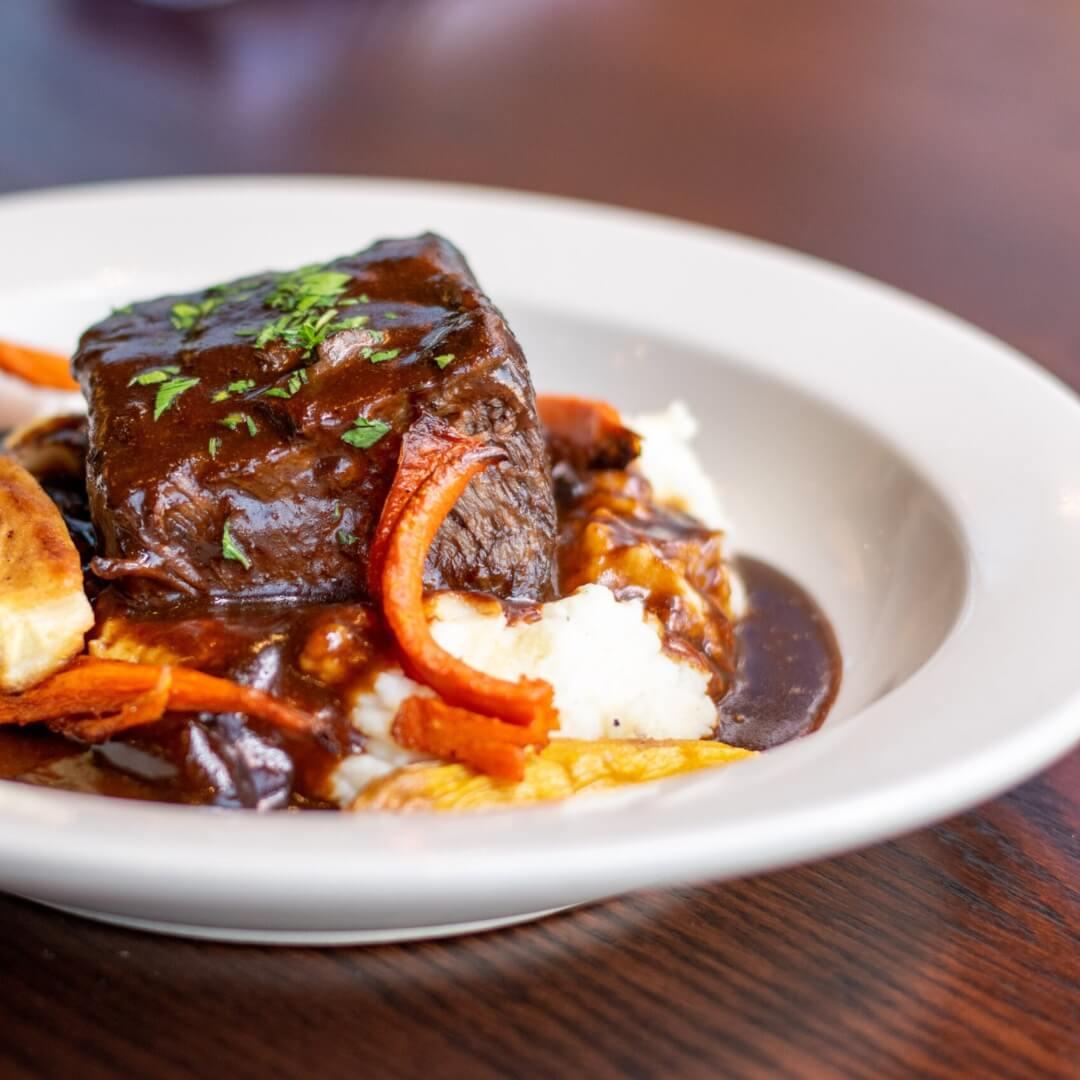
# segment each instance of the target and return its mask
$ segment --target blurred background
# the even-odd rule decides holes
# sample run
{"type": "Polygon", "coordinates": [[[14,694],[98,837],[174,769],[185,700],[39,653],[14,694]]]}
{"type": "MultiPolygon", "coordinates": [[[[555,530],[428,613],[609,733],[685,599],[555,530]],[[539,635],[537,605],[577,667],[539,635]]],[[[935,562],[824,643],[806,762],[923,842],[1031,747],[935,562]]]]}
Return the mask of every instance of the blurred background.
{"type": "Polygon", "coordinates": [[[764,237],[865,271],[942,304],[1008,339],[1062,375],[1080,371],[1080,8],[1078,0],[316,0],[246,0],[203,4],[181,0],[4,0],[0,7],[0,192],[112,178],[223,172],[323,172],[446,179],[546,191],[664,212],[764,237]]]}

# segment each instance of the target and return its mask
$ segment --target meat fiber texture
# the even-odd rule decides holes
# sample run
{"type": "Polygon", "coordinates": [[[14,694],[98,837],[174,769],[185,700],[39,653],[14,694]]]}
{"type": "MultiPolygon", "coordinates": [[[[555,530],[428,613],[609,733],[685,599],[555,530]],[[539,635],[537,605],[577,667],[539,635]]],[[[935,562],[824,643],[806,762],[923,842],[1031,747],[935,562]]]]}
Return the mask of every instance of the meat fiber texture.
{"type": "Polygon", "coordinates": [[[133,602],[156,607],[181,598],[327,601],[365,599],[369,542],[394,475],[402,434],[422,416],[435,415],[465,434],[486,433],[508,456],[474,480],[437,536],[425,573],[426,587],[477,590],[505,598],[546,599],[552,594],[556,529],[551,481],[529,373],[520,345],[453,245],[435,235],[380,242],[363,252],[288,274],[269,273],[191,294],[135,303],[86,331],[73,364],[90,409],[90,449],[87,478],[99,552],[93,570],[118,584],[133,602]]]}

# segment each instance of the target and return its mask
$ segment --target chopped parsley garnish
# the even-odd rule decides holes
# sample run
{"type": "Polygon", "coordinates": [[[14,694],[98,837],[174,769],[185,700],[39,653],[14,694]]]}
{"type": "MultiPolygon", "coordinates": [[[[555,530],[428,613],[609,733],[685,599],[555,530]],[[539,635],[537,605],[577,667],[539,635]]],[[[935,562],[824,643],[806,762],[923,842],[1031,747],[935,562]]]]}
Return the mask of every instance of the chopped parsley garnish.
{"type": "Polygon", "coordinates": [[[342,517],[343,511],[342,505],[339,501],[334,503],[333,518],[336,521],[340,521],[342,517]]]}
{"type": "Polygon", "coordinates": [[[402,350],[393,348],[392,350],[386,350],[373,353],[369,358],[371,363],[379,363],[391,360],[398,356],[402,350]]]}
{"type": "Polygon", "coordinates": [[[216,460],[218,452],[220,451],[222,444],[221,438],[216,436],[209,439],[208,449],[211,459],[216,460]]]}
{"type": "Polygon", "coordinates": [[[364,450],[370,449],[384,437],[391,429],[390,425],[380,420],[372,420],[360,416],[354,423],[353,428],[341,436],[342,441],[353,447],[364,450]]]}
{"type": "Polygon", "coordinates": [[[127,385],[131,387],[136,385],[143,386],[157,385],[166,381],[171,376],[180,375],[180,367],[169,366],[148,370],[132,378],[127,385]]]}
{"type": "Polygon", "coordinates": [[[388,311],[383,313],[383,318],[390,320],[396,320],[400,318],[400,315],[397,313],[392,311],[388,311]]]}
{"type": "Polygon", "coordinates": [[[197,377],[172,377],[160,385],[156,393],[153,417],[156,422],[165,413],[182,394],[199,384],[201,380],[197,377]]]}
{"type": "Polygon", "coordinates": [[[344,530],[339,530],[337,533],[338,542],[343,546],[351,546],[356,544],[359,538],[355,535],[344,530]]]}
{"type": "Polygon", "coordinates": [[[250,558],[237,543],[231,534],[230,521],[226,520],[223,529],[221,544],[223,558],[226,560],[239,562],[246,570],[250,570],[252,565],[250,558]]]}
{"type": "Polygon", "coordinates": [[[350,274],[326,269],[323,265],[315,264],[277,278],[273,289],[266,299],[266,306],[284,313],[260,328],[241,328],[234,332],[239,336],[254,337],[254,347],[262,349],[277,341],[283,342],[287,347],[301,349],[307,357],[331,334],[343,330],[360,328],[370,320],[370,316],[354,316],[334,322],[341,309],[360,302],[367,302],[367,296],[348,298],[343,295],[351,279],[350,274]]]}
{"type": "Polygon", "coordinates": [[[170,313],[171,323],[176,330],[183,331],[189,331],[196,328],[201,320],[224,302],[224,297],[211,296],[197,305],[186,302],[179,302],[173,305],[170,313]]]}
{"type": "Polygon", "coordinates": [[[256,384],[254,380],[246,379],[234,381],[227,388],[228,392],[232,394],[239,393],[243,393],[251,390],[255,388],[256,384]]]}
{"type": "Polygon", "coordinates": [[[246,426],[250,436],[253,437],[258,433],[259,429],[254,419],[249,415],[245,413],[234,413],[222,419],[218,423],[235,432],[242,425],[246,426]]]}
{"type": "Polygon", "coordinates": [[[284,275],[278,278],[274,289],[265,302],[272,308],[288,312],[298,311],[302,312],[333,307],[351,280],[350,274],[327,270],[324,266],[315,264],[284,275]]]}
{"type": "Polygon", "coordinates": [[[229,399],[231,395],[228,390],[222,390],[215,392],[211,399],[212,403],[220,403],[229,399]]]}
{"type": "Polygon", "coordinates": [[[284,399],[288,400],[297,394],[308,381],[306,369],[300,369],[291,375],[285,387],[275,387],[265,391],[264,396],[284,399]]]}
{"type": "Polygon", "coordinates": [[[133,315],[134,311],[133,304],[130,303],[123,306],[114,308],[111,313],[113,315],[133,315]]]}
{"type": "Polygon", "coordinates": [[[345,330],[361,328],[370,321],[370,316],[364,315],[359,315],[346,318],[333,323],[328,329],[330,333],[345,330]]]}
{"type": "Polygon", "coordinates": [[[440,369],[444,369],[456,359],[455,354],[451,353],[435,356],[434,361],[440,369]]]}

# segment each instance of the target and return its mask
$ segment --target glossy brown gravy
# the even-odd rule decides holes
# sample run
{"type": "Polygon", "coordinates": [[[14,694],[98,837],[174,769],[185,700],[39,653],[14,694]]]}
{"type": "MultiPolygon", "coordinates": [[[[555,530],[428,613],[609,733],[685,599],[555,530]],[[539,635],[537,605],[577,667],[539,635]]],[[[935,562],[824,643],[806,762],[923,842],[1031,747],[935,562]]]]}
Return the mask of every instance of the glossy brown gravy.
{"type": "MultiPolygon", "coordinates": [[[[120,741],[89,749],[42,730],[0,730],[0,779],[119,797],[171,802],[276,808],[319,808],[328,804],[296,794],[296,790],[315,790],[338,756],[329,748],[316,746],[301,754],[240,726],[230,732],[228,717],[213,722],[174,718],[120,741]],[[226,786],[241,775],[248,790],[223,790],[213,782],[216,772],[226,786]],[[244,756],[244,768],[225,770],[223,755],[244,756]]],[[[819,606],[796,582],[768,564],[743,557],[736,563],[747,587],[750,611],[736,626],[737,663],[729,688],[719,702],[718,740],[753,749],[767,749],[817,729],[836,697],[841,675],[841,660],[834,633],[819,606]]],[[[317,688],[299,671],[292,641],[298,640],[265,613],[254,615],[247,626],[235,620],[220,630],[219,655],[228,654],[230,642],[238,657],[252,656],[242,643],[271,642],[262,662],[277,669],[277,688],[313,707],[329,705],[325,688],[317,688]]],[[[194,631],[160,625],[156,630],[174,640],[194,631]]],[[[335,608],[332,613],[339,618],[351,609],[335,608]]]]}

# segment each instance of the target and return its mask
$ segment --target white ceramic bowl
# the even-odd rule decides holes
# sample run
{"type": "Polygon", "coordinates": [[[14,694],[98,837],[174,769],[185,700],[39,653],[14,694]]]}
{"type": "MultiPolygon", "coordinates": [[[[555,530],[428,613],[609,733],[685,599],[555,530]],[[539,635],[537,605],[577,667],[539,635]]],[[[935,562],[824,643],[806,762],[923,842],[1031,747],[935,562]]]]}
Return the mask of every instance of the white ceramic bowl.
{"type": "MultiPolygon", "coordinates": [[[[1048,764],[1080,739],[1080,671],[1076,614],[1080,607],[1080,408],[1073,396],[1025,359],[970,326],[891,289],[808,258],[734,236],[614,209],[518,194],[413,183],[301,179],[237,179],[126,184],[0,199],[0,336],[69,350],[81,328],[117,304],[268,267],[286,267],[360,248],[379,236],[437,229],[459,244],[523,341],[539,388],[605,397],[632,411],[684,397],[703,421],[702,449],[736,526],[737,547],[778,564],[810,588],[835,622],[847,670],[833,715],[820,733],[733,768],[546,807],[465,817],[273,815],[149,805],[0,783],[0,888],[137,925],[229,939],[320,942],[400,939],[499,923],[645,886],[748,874],[839,852],[930,822],[990,797],[1048,764]]],[[[26,414],[33,398],[6,380],[0,385],[0,425],[26,414]]]]}

